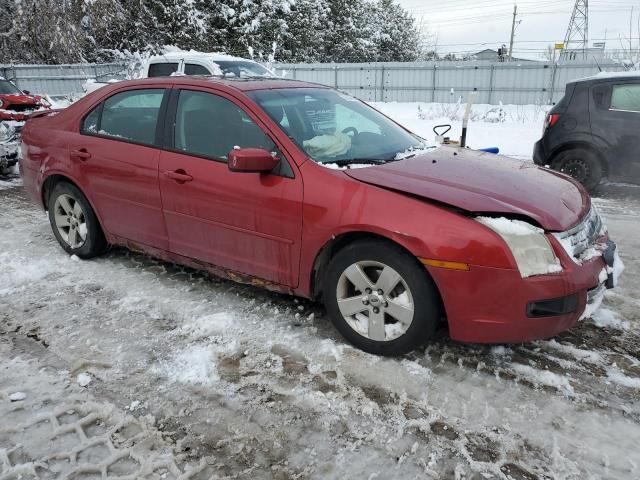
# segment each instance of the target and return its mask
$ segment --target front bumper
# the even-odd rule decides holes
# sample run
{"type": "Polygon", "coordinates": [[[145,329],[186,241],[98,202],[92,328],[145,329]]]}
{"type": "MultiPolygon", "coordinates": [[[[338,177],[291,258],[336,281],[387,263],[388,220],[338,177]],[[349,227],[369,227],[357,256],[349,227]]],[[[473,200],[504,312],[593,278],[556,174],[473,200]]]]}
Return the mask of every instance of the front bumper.
{"type": "Polygon", "coordinates": [[[563,271],[559,273],[522,278],[518,270],[473,266],[467,271],[458,271],[432,267],[428,269],[440,289],[447,316],[451,338],[458,341],[473,343],[517,343],[549,338],[573,327],[584,314],[591,314],[602,298],[602,285],[607,286],[613,267],[606,264],[604,256],[598,256],[579,265],[568,258],[561,259],[563,271]],[[552,301],[566,298],[566,303],[560,302],[563,308],[546,316],[543,309],[533,316],[530,305],[534,302],[552,301]]]}
{"type": "Polygon", "coordinates": [[[5,143],[0,143],[0,170],[15,165],[18,161],[19,157],[20,145],[20,141],[13,140],[5,143]]]}
{"type": "Polygon", "coordinates": [[[0,170],[15,165],[18,161],[21,148],[21,131],[25,123],[17,122],[11,122],[15,131],[14,135],[10,138],[4,141],[0,141],[0,170]]]}

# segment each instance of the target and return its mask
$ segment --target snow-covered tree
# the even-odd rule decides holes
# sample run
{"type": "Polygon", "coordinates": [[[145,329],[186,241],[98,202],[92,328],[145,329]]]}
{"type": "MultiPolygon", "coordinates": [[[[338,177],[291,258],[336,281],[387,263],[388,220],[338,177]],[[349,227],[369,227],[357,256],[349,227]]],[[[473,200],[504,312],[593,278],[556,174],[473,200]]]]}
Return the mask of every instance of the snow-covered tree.
{"type": "Polygon", "coordinates": [[[0,0],[0,62],[67,63],[85,61],[106,61],[136,52],[156,52],[166,45],[205,51],[221,51],[240,56],[261,58],[265,60],[326,62],[399,61],[416,59],[419,52],[419,29],[410,15],[393,0],[0,0]]]}
{"type": "Polygon", "coordinates": [[[160,42],[166,45],[174,45],[184,49],[198,48],[200,41],[205,32],[206,22],[206,16],[200,8],[200,3],[195,0],[149,0],[148,4],[151,15],[156,20],[160,38],[160,42]]]}
{"type": "Polygon", "coordinates": [[[291,13],[288,19],[288,34],[280,49],[278,59],[282,61],[305,62],[321,62],[325,60],[327,39],[332,33],[330,27],[330,9],[326,0],[298,0],[291,8],[291,13]]]}
{"type": "Polygon", "coordinates": [[[376,61],[414,61],[418,57],[420,42],[420,34],[411,15],[399,5],[392,0],[380,0],[373,5],[375,13],[369,24],[373,31],[373,37],[376,48],[376,61]]]}
{"type": "Polygon", "coordinates": [[[9,51],[2,54],[10,60],[40,63],[62,63],[83,61],[83,45],[84,41],[80,27],[74,20],[70,3],[62,0],[15,0],[14,5],[13,34],[8,43],[9,51]]]}

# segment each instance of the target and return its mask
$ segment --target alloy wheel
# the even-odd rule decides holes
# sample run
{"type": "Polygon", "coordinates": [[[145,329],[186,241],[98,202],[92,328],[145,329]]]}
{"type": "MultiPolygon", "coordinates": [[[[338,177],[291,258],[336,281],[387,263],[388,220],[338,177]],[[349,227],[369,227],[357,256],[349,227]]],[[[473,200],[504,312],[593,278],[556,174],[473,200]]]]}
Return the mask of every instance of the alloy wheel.
{"type": "Polygon", "coordinates": [[[71,196],[67,194],[61,194],[56,199],[54,206],[54,217],[55,225],[63,241],[73,249],[77,249],[83,246],[87,238],[87,225],[85,215],[79,202],[71,196]]]}
{"type": "Polygon", "coordinates": [[[348,325],[359,334],[371,340],[378,341],[391,341],[403,335],[408,330],[414,319],[415,308],[412,294],[407,283],[396,270],[383,263],[372,261],[359,261],[349,266],[340,276],[336,289],[336,297],[339,310],[348,325]]]}

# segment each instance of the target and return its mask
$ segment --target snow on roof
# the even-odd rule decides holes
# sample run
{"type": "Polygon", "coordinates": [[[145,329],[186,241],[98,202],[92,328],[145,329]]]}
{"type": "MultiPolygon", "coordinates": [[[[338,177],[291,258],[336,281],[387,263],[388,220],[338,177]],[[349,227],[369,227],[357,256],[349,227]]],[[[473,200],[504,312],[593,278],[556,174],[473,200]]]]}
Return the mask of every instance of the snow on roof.
{"type": "Polygon", "coordinates": [[[150,57],[150,62],[155,59],[174,60],[179,60],[187,58],[195,59],[199,58],[204,60],[217,61],[229,60],[242,61],[254,61],[250,59],[229,55],[222,52],[201,52],[193,50],[182,50],[175,47],[165,46],[162,54],[150,57]]]}
{"type": "Polygon", "coordinates": [[[633,71],[621,71],[611,72],[603,71],[591,76],[580,78],[573,81],[583,81],[600,79],[600,80],[620,78],[640,78],[640,71],[635,70],[633,71]]]}

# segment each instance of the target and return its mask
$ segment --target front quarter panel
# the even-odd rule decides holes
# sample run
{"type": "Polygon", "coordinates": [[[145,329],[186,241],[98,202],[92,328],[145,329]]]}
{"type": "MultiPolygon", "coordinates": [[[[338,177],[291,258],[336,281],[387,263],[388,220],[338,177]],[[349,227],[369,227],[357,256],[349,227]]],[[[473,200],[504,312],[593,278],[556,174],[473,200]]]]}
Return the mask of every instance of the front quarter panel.
{"type": "Polygon", "coordinates": [[[462,213],[447,207],[354,180],[338,170],[327,169],[312,162],[306,162],[301,167],[305,187],[303,241],[300,294],[310,295],[313,268],[316,257],[329,242],[341,235],[349,233],[368,233],[384,237],[399,244],[417,257],[509,269],[517,268],[504,242],[493,232],[462,213]]]}

